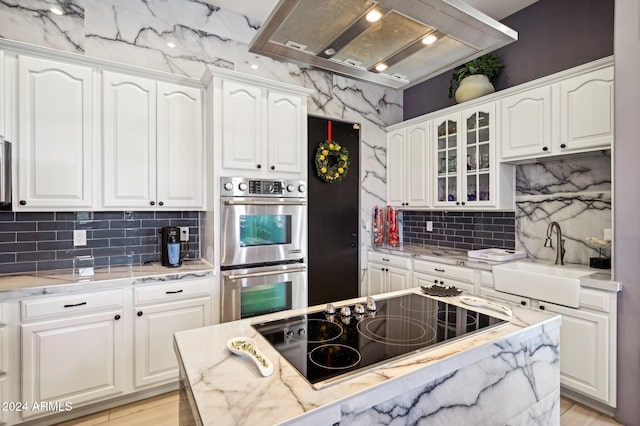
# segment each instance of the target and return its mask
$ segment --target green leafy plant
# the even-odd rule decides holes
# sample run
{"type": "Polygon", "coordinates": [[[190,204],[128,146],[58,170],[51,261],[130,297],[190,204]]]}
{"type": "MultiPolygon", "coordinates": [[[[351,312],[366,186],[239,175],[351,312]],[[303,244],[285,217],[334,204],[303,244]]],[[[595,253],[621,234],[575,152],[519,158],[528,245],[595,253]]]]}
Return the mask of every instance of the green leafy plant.
{"type": "Polygon", "coordinates": [[[472,75],[481,74],[486,76],[492,84],[504,67],[497,55],[489,53],[475,59],[457,67],[454,70],[450,81],[449,94],[449,98],[452,98],[455,91],[463,78],[472,75]]]}

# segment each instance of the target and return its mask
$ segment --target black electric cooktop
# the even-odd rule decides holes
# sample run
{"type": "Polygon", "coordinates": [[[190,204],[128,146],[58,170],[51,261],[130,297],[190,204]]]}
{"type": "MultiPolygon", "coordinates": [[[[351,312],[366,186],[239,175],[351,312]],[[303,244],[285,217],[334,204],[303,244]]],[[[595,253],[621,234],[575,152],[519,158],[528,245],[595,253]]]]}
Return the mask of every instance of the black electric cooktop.
{"type": "Polygon", "coordinates": [[[348,316],[341,314],[338,306],[335,313],[317,312],[268,322],[253,324],[254,328],[317,389],[321,388],[381,364],[466,336],[506,323],[504,320],[417,294],[410,294],[376,301],[375,311],[367,309],[365,303],[363,313],[354,313],[354,306],[350,306],[352,313],[348,316]]]}

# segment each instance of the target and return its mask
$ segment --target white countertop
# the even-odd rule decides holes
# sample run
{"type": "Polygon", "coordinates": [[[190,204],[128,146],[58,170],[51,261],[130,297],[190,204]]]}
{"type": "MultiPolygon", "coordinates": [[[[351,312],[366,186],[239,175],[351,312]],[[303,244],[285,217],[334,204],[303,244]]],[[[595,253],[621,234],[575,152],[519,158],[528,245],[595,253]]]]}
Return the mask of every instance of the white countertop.
{"type": "MultiPolygon", "coordinates": [[[[511,321],[506,325],[421,352],[376,368],[319,390],[314,389],[250,324],[324,309],[322,306],[227,323],[175,333],[175,346],[185,372],[201,421],[205,425],[248,424],[276,424],[290,421],[308,424],[331,424],[340,420],[340,407],[348,398],[350,405],[377,397],[388,397],[389,390],[408,385],[408,380],[424,383],[472,362],[478,357],[487,356],[497,342],[508,338],[525,339],[543,333],[546,327],[559,327],[560,316],[511,305],[514,313],[512,317],[482,309],[476,310],[511,321]],[[263,378],[250,360],[231,354],[225,346],[228,339],[239,336],[252,337],[256,342],[258,347],[274,364],[274,374],[263,378]],[[304,421],[297,418],[304,415],[304,421]]],[[[420,291],[414,289],[374,296],[375,299],[420,291]]],[[[444,298],[432,297],[467,308],[458,297],[444,298]]],[[[334,304],[338,306],[363,302],[361,298],[334,304]]]]}
{"type": "Polygon", "coordinates": [[[131,285],[151,281],[160,281],[183,278],[191,275],[202,276],[213,272],[213,266],[204,260],[195,260],[191,261],[183,261],[181,266],[173,268],[165,267],[158,263],[104,267],[96,267],[94,276],[86,277],[79,277],[74,275],[71,269],[4,275],[0,275],[0,301],[10,299],[43,294],[64,293],[109,288],[115,286],[131,285]]]}
{"type": "MultiPolygon", "coordinates": [[[[390,254],[406,256],[448,264],[462,266],[490,271],[493,266],[501,264],[506,262],[493,261],[471,258],[467,256],[467,250],[464,250],[434,246],[411,244],[405,244],[399,247],[371,247],[372,250],[390,254]]],[[[583,287],[615,292],[621,291],[622,283],[611,279],[611,270],[606,270],[591,268],[587,265],[577,264],[564,264],[566,268],[572,269],[589,270],[592,274],[580,280],[583,287]]],[[[553,265],[553,262],[547,261],[538,261],[528,258],[513,260],[515,261],[526,261],[539,263],[553,265]]]]}

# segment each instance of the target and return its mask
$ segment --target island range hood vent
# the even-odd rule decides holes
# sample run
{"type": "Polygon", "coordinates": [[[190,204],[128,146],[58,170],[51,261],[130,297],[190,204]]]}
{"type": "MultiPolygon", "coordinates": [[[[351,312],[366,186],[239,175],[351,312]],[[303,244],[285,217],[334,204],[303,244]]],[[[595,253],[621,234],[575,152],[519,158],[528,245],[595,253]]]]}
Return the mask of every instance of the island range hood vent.
{"type": "Polygon", "coordinates": [[[516,32],[459,0],[280,0],[250,45],[251,52],[299,64],[313,66],[350,77],[396,88],[406,88],[451,69],[470,60],[517,40],[516,32]]]}

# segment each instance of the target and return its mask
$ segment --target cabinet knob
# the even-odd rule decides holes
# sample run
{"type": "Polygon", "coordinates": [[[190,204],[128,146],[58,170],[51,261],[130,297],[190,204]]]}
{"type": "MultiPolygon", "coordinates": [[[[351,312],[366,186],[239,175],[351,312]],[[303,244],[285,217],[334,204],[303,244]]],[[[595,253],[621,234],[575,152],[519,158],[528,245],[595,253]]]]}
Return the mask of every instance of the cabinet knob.
{"type": "Polygon", "coordinates": [[[525,302],[524,300],[520,302],[522,304],[520,305],[526,306],[527,302],[526,304],[526,300],[525,302]]]}
{"type": "Polygon", "coordinates": [[[539,306],[540,311],[541,310],[545,310],[545,306],[544,305],[540,305],[542,306],[539,306]]]}
{"type": "Polygon", "coordinates": [[[437,279],[436,279],[434,279],[434,283],[436,283],[437,285],[438,281],[437,279]]]}
{"type": "Polygon", "coordinates": [[[150,204],[152,206],[156,205],[155,204],[155,202],[154,201],[150,201],[149,205],[150,204]]]}
{"type": "Polygon", "coordinates": [[[163,201],[161,201],[157,204],[159,204],[159,206],[163,206],[164,205],[163,201]]]}
{"type": "Polygon", "coordinates": [[[456,202],[456,205],[460,205],[460,202],[456,202]]]}
{"type": "Polygon", "coordinates": [[[23,206],[27,204],[28,203],[24,200],[20,200],[19,203],[19,204],[23,206]]]}
{"type": "Polygon", "coordinates": [[[271,166],[270,168],[271,170],[275,170],[275,166],[271,166]]]}
{"type": "Polygon", "coordinates": [[[467,204],[463,201],[463,202],[460,203],[463,205],[467,204]]]}
{"type": "Polygon", "coordinates": [[[564,143],[559,146],[562,148],[566,148],[566,143],[565,145],[564,143]]]}
{"type": "Polygon", "coordinates": [[[258,169],[261,169],[261,165],[259,163],[257,166],[258,169]]]}
{"type": "Polygon", "coordinates": [[[545,151],[548,151],[548,146],[547,148],[546,146],[542,148],[544,152],[545,151]]]}
{"type": "Polygon", "coordinates": [[[114,318],[116,320],[118,320],[122,317],[119,315],[115,315],[114,318]]]}
{"type": "Polygon", "coordinates": [[[142,311],[138,311],[137,313],[137,317],[138,315],[139,317],[143,315],[143,312],[142,311]]]}

